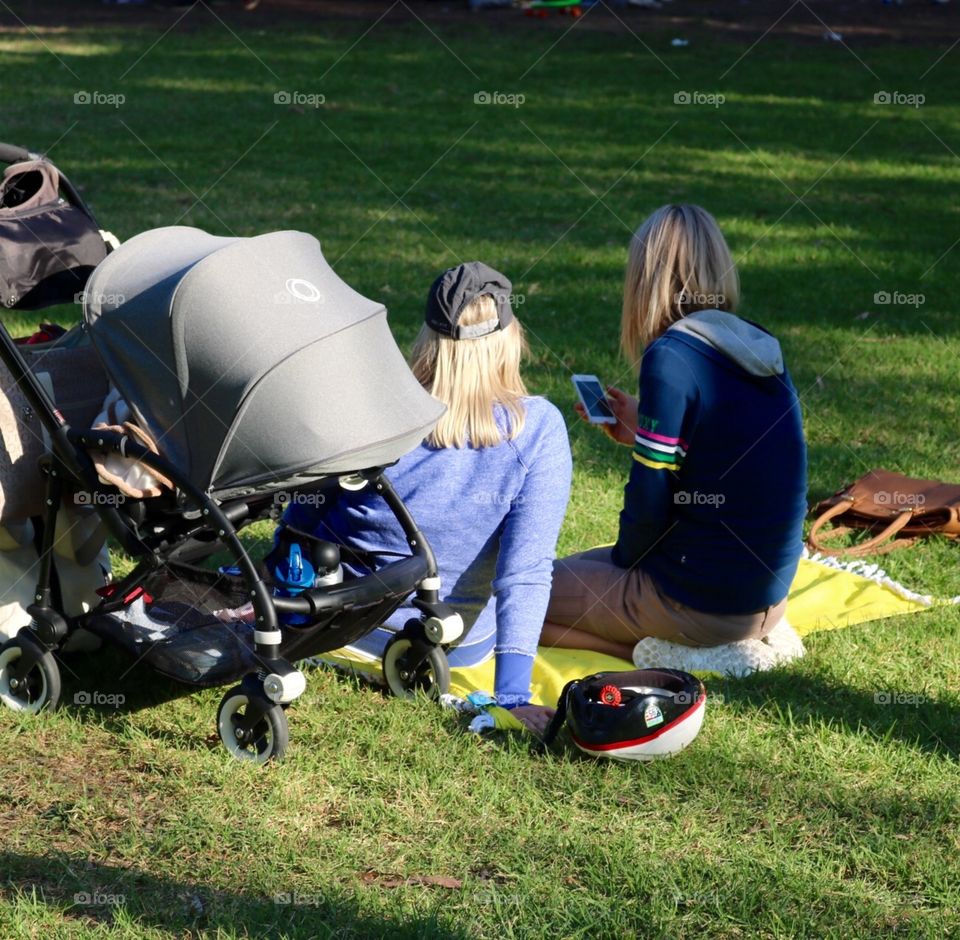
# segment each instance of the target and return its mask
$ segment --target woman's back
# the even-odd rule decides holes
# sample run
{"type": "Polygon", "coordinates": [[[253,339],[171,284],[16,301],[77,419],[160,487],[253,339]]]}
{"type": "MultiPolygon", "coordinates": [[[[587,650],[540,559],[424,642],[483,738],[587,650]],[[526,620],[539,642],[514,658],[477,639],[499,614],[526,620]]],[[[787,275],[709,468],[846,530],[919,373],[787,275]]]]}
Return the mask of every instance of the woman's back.
{"type": "MultiPolygon", "coordinates": [[[[443,597],[463,616],[467,632],[451,662],[477,660],[492,650],[497,628],[496,593],[505,604],[500,645],[510,645],[510,634],[526,627],[526,610],[545,606],[556,539],[569,495],[571,460],[565,424],[559,411],[546,399],[531,397],[523,399],[526,421],[518,437],[489,447],[437,448],[423,443],[386,473],[429,541],[438,561],[443,597]]],[[[324,514],[322,534],[389,560],[388,552],[406,553],[407,546],[399,526],[376,493],[347,493],[324,514]]],[[[385,636],[374,634],[357,645],[375,655],[381,648],[385,636]]],[[[401,627],[411,612],[402,608],[388,623],[401,627]]],[[[497,408],[498,424],[506,428],[506,412],[497,408]]],[[[534,632],[539,632],[541,614],[532,614],[534,632]]],[[[299,507],[294,507],[288,519],[296,526],[299,507]]]]}
{"type": "Polygon", "coordinates": [[[640,425],[634,454],[640,461],[639,476],[649,478],[655,455],[673,446],[676,463],[671,481],[672,499],[670,526],[639,561],[671,597],[699,610],[718,613],[737,613],[760,609],[785,598],[797,566],[801,545],[802,522],[806,512],[806,455],[798,397],[773,336],[727,312],[706,311],[681,320],[646,349],[641,370],[640,425]],[[666,446],[660,437],[678,441],[666,446]]]}

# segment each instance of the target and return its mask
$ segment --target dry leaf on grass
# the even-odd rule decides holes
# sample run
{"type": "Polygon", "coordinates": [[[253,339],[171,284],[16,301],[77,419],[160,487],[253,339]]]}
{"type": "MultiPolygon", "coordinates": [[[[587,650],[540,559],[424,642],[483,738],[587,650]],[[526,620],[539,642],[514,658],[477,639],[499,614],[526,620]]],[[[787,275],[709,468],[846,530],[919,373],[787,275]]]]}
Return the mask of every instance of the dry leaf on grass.
{"type": "Polygon", "coordinates": [[[426,875],[417,875],[405,877],[380,873],[373,870],[367,870],[360,875],[361,882],[368,885],[384,888],[392,888],[412,886],[433,887],[441,887],[451,889],[457,889],[462,888],[462,880],[448,876],[426,875]]]}

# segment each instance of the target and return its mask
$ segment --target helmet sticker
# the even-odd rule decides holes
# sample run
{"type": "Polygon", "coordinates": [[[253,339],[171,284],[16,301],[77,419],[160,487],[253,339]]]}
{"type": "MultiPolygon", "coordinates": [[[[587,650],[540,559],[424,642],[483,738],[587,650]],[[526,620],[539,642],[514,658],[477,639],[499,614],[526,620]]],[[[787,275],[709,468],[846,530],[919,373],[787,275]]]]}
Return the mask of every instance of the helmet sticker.
{"type": "Polygon", "coordinates": [[[661,709],[654,703],[648,704],[644,712],[644,722],[648,728],[653,727],[662,723],[664,719],[661,709]]]}

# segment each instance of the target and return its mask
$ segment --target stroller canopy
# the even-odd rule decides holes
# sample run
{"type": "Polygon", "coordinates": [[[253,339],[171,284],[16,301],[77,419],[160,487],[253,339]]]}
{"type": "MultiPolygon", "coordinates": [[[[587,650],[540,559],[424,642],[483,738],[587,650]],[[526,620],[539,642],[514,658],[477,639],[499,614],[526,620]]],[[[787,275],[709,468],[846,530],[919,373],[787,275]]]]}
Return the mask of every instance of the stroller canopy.
{"type": "Polygon", "coordinates": [[[288,230],[248,238],[216,237],[194,228],[177,226],[148,230],[125,243],[98,266],[87,284],[84,313],[89,333],[109,375],[141,425],[156,439],[160,452],[200,487],[223,498],[310,477],[350,472],[391,463],[416,446],[441,416],[445,408],[422,388],[408,368],[387,325],[385,307],[356,293],[333,272],[314,236],[288,230]]]}

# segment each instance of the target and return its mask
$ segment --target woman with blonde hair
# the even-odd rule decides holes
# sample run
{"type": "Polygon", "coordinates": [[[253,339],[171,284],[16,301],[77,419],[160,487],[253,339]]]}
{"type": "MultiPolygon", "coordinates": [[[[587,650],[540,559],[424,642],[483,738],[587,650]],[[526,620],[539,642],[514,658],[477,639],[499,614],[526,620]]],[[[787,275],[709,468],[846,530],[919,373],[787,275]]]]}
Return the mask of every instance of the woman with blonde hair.
{"type": "Polygon", "coordinates": [[[616,544],[559,560],[555,566],[552,592],[541,642],[545,645],[590,649],[630,659],[636,642],[648,635],[692,646],[713,646],[765,635],[781,620],[802,549],[802,521],[806,512],[806,453],[798,396],[783,362],[779,341],[760,326],[735,315],[740,290],[734,261],[714,218],[698,205],[667,205],[654,212],[632,237],[626,273],[621,324],[621,347],[628,361],[635,364],[640,354],[639,399],[611,386],[607,399],[618,423],[603,426],[613,441],[633,448],[616,544]]]}
{"type": "MultiPolygon", "coordinates": [[[[541,731],[551,712],[529,704],[532,666],[549,596],[555,547],[570,491],[571,459],[565,423],[559,411],[544,398],[529,396],[519,370],[526,347],[523,329],[511,308],[512,285],[502,274],[477,261],[449,269],[434,282],[428,295],[425,322],[414,345],[410,366],[423,386],[448,407],[432,434],[386,473],[429,541],[438,561],[443,598],[465,619],[464,636],[447,655],[452,666],[473,666],[495,655],[495,697],[531,729],[541,731]]],[[[363,491],[344,495],[333,508],[292,506],[284,518],[291,525],[381,556],[386,563],[391,551],[404,553],[408,545],[393,515],[378,496],[363,491]]],[[[378,658],[392,633],[381,628],[356,643],[353,648],[378,658]]],[[[416,612],[404,607],[387,624],[398,629],[416,612]]]]}

